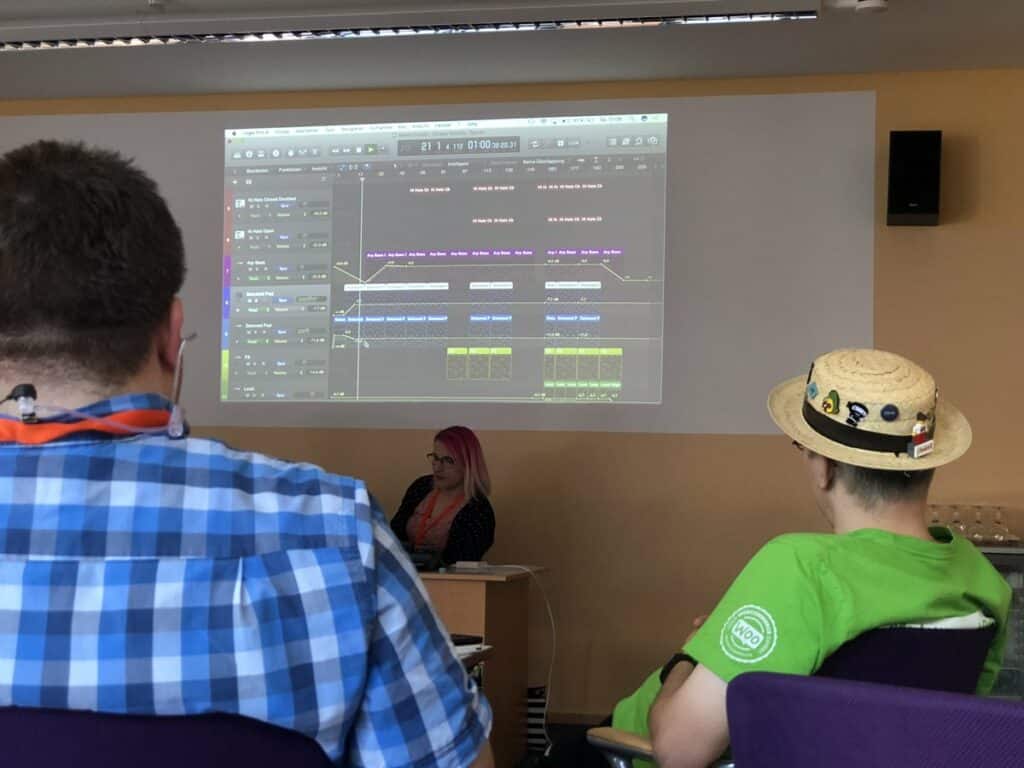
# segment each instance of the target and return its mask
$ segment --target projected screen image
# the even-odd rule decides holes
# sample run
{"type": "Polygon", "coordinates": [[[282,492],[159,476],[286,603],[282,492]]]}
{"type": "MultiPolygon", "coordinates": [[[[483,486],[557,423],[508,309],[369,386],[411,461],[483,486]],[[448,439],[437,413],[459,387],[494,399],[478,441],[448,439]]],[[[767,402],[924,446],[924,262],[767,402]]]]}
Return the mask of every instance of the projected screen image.
{"type": "Polygon", "coordinates": [[[450,121],[371,125],[242,128],[225,130],[224,250],[220,400],[224,401],[503,402],[661,403],[665,248],[667,114],[641,114],[450,121]]]}

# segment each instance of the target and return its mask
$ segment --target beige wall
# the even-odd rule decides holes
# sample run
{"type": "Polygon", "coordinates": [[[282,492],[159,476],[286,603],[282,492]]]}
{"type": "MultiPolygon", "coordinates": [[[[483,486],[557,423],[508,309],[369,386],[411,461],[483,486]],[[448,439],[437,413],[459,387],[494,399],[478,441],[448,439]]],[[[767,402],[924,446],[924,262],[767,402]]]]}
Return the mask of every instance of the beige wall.
{"type": "MultiPolygon", "coordinates": [[[[875,295],[876,343],[922,362],[935,373],[943,395],[961,406],[973,421],[976,445],[962,461],[938,474],[934,499],[1024,504],[1024,480],[1018,468],[1021,423],[1018,385],[1024,374],[1018,339],[1024,324],[1019,296],[1023,284],[1024,156],[1019,145],[1024,116],[1024,71],[978,71],[718,81],[684,81],[331,93],[303,93],[110,100],[0,103],[0,114],[304,107],[518,100],[641,97],[873,89],[877,94],[877,216],[875,295]],[[936,228],[886,228],[884,217],[888,130],[938,127],[944,131],[943,224],[936,228]]],[[[742,564],[766,538],[784,531],[820,529],[792,452],[783,437],[519,432],[482,433],[494,477],[499,538],[489,560],[543,564],[558,623],[558,652],[551,708],[561,713],[603,713],[679,644],[693,615],[708,610],[742,564]]],[[[430,434],[423,431],[198,429],[196,433],[217,436],[237,446],[316,462],[332,470],[364,477],[390,513],[408,482],[423,470],[430,434]]],[[[549,646],[541,604],[534,600],[532,679],[542,683],[549,646]]],[[[842,290],[842,275],[822,274],[822,291],[842,290]]]]}

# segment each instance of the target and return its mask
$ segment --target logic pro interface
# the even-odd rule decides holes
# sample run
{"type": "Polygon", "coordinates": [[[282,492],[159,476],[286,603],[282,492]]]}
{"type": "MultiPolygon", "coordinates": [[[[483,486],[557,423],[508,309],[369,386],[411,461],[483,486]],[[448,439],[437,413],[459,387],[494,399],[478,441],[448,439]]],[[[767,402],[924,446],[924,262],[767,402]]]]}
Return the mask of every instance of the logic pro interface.
{"type": "Polygon", "coordinates": [[[663,319],[668,119],[666,114],[630,114],[344,125],[233,128],[225,131],[223,266],[220,400],[224,401],[660,403],[662,398],[663,319]]]}

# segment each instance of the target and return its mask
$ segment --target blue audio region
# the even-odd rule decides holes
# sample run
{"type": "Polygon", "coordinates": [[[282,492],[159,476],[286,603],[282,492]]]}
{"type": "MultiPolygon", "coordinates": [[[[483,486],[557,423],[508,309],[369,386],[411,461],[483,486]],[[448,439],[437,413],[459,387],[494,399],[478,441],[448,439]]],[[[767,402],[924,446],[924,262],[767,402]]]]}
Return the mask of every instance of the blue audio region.
{"type": "Polygon", "coordinates": [[[509,313],[486,314],[476,313],[469,316],[470,328],[474,337],[485,339],[507,339],[513,335],[513,315],[509,313]]]}
{"type": "Polygon", "coordinates": [[[594,313],[560,313],[545,315],[545,338],[599,338],[601,315],[594,313]]]}
{"type": "Polygon", "coordinates": [[[520,118],[395,124],[250,128],[225,131],[225,197],[221,398],[226,401],[509,402],[661,402],[667,116],[655,114],[520,118]]]}
{"type": "Polygon", "coordinates": [[[395,341],[414,339],[441,339],[447,337],[448,316],[444,314],[416,314],[406,315],[393,314],[389,315],[349,316],[334,318],[336,339],[354,341],[366,340],[395,341]]]}

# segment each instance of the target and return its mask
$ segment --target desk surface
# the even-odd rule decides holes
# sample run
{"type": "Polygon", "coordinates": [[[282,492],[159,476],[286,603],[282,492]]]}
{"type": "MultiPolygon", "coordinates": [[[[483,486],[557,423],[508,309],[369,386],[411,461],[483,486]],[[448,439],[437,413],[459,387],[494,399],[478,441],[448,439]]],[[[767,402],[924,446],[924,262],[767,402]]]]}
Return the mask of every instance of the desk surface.
{"type": "Polygon", "coordinates": [[[494,647],[490,645],[480,644],[460,646],[455,647],[456,656],[462,663],[467,670],[491,657],[494,652],[494,647]]]}
{"type": "Polygon", "coordinates": [[[506,582],[527,578],[529,574],[523,567],[535,573],[544,571],[544,567],[536,566],[508,566],[497,565],[474,569],[462,568],[456,569],[450,568],[442,572],[419,572],[419,577],[424,581],[483,581],[506,582]]]}

